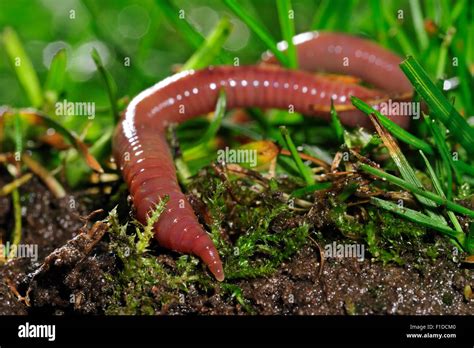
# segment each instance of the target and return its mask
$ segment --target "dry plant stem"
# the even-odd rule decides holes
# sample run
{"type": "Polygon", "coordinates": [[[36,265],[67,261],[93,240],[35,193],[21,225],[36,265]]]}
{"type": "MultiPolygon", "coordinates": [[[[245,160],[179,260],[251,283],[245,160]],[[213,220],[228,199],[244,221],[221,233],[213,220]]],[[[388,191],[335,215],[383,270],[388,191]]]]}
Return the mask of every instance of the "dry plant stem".
{"type": "Polygon", "coordinates": [[[56,198],[60,199],[65,197],[66,193],[64,189],[60,183],[51,175],[52,174],[38,162],[28,155],[23,153],[22,159],[26,166],[41,179],[53,194],[56,198]]]}

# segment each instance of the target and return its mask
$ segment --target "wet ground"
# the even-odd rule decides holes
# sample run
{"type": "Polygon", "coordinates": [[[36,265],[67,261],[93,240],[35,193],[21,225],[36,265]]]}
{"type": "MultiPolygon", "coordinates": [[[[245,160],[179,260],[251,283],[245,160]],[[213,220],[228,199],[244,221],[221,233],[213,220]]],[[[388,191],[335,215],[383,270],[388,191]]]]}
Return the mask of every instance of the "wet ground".
{"type": "MultiPolygon", "coordinates": [[[[415,268],[410,262],[403,266],[387,265],[367,259],[361,262],[352,258],[326,259],[322,268],[319,249],[310,243],[284,264],[272,276],[235,282],[242,290],[242,296],[256,314],[292,314],[305,315],[322,314],[472,314],[474,310],[474,300],[465,299],[465,286],[474,286],[474,270],[465,264],[454,262],[450,257],[442,256],[435,259],[419,259],[415,268]]],[[[117,266],[116,258],[108,252],[106,226],[99,222],[87,222],[84,218],[93,210],[99,208],[93,199],[80,193],[70,195],[62,200],[56,200],[37,179],[33,179],[21,188],[23,195],[23,243],[39,244],[39,258],[37,262],[26,259],[13,260],[0,267],[0,314],[56,313],[102,314],[112,290],[110,276],[117,266]]],[[[248,313],[239,302],[217,291],[205,291],[191,286],[184,301],[172,301],[161,309],[161,314],[244,314],[248,313]]],[[[0,234],[3,241],[12,227],[12,211],[10,198],[1,197],[0,202],[0,234]]],[[[452,246],[441,238],[439,244],[440,255],[452,255],[452,246]]],[[[158,255],[157,262],[173,263],[175,254],[158,255]]]]}

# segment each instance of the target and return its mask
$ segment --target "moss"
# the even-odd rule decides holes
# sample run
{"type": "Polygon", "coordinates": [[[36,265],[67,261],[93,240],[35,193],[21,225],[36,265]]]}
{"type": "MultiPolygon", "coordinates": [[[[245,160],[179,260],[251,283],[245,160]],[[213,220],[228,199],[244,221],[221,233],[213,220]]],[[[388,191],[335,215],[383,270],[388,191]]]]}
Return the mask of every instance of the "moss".
{"type": "Polygon", "coordinates": [[[329,219],[340,232],[345,236],[351,239],[361,239],[365,241],[372,256],[383,263],[394,262],[400,265],[406,263],[405,255],[418,255],[421,253],[426,254],[431,258],[436,258],[437,254],[437,247],[433,244],[426,248],[424,241],[429,236],[428,232],[424,227],[406,220],[400,219],[396,216],[388,212],[377,210],[371,207],[367,207],[367,215],[364,221],[360,222],[356,217],[347,213],[348,207],[345,203],[332,201],[333,208],[330,210],[329,219]]]}
{"type": "Polygon", "coordinates": [[[453,303],[454,299],[454,295],[452,293],[444,292],[442,298],[443,303],[447,306],[451,306],[453,303]]]}
{"type": "Polygon", "coordinates": [[[176,273],[164,266],[149,252],[148,247],[153,234],[153,226],[159,217],[164,208],[166,201],[162,201],[148,218],[148,223],[144,227],[134,220],[131,225],[127,224],[122,225],[119,223],[115,209],[109,214],[110,234],[110,249],[118,258],[121,264],[119,274],[108,275],[114,282],[114,290],[106,310],[106,314],[133,314],[150,315],[159,312],[164,304],[178,299],[180,292],[186,292],[189,282],[199,282],[205,285],[207,282],[204,276],[196,274],[197,259],[186,256],[180,257],[176,263],[176,273]],[[135,233],[129,234],[130,226],[135,233]]]}
{"type": "Polygon", "coordinates": [[[212,192],[210,196],[202,198],[209,208],[213,222],[211,226],[213,240],[220,252],[224,263],[224,271],[228,280],[239,278],[251,278],[271,274],[285,260],[292,256],[306,243],[310,227],[301,220],[293,228],[286,228],[277,221],[287,220],[291,218],[290,209],[288,203],[281,200],[278,194],[277,185],[273,184],[273,189],[268,187],[268,192],[259,193],[252,190],[248,182],[237,179],[229,181],[227,187],[216,177],[211,177],[209,183],[213,188],[206,192],[212,192]],[[229,238],[222,238],[226,233],[226,226],[231,226],[233,231],[239,231],[238,237],[233,241],[229,238]],[[242,201],[237,204],[232,200],[232,195],[240,197],[242,201]]]}

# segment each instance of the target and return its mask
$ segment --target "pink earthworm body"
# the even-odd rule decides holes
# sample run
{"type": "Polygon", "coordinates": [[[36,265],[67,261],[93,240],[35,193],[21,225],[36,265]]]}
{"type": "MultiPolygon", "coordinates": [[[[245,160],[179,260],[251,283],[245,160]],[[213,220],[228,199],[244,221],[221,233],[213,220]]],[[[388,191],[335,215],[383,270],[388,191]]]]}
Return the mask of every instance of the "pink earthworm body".
{"type": "MultiPolygon", "coordinates": [[[[220,89],[226,90],[227,108],[253,107],[287,109],[292,106],[294,110],[308,116],[328,118],[332,98],[343,123],[349,126],[368,126],[368,117],[353,107],[349,96],[356,96],[374,105],[385,98],[411,93],[412,87],[399,68],[401,58],[372,42],[345,34],[312,32],[298,35],[294,39],[297,49],[300,69],[305,71],[289,70],[276,66],[275,57],[267,56],[262,65],[236,67],[232,66],[216,66],[197,71],[185,71],[172,76],[143,91],[131,101],[115,132],[113,144],[114,155],[129,189],[139,222],[145,222],[147,215],[163,197],[170,196],[165,210],[155,225],[155,236],[160,245],[178,252],[196,255],[205,263],[217,280],[222,281],[224,277],[223,267],[218,253],[209,236],[199,222],[192,208],[179,186],[172,156],[165,136],[167,126],[173,123],[181,123],[194,117],[214,111],[220,89]],[[322,71],[356,76],[375,87],[373,89],[315,75],[309,72],[322,71]]],[[[404,127],[408,126],[408,116],[396,116],[391,119],[404,127]]],[[[284,43],[278,48],[285,50],[284,43]]]]}

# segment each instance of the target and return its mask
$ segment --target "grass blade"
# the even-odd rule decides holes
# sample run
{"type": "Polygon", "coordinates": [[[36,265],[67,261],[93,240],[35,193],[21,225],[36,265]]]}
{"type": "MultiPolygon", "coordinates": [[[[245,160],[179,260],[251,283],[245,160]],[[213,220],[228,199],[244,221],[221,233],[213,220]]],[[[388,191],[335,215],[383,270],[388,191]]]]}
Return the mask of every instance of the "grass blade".
{"type": "Polygon", "coordinates": [[[325,163],[327,167],[329,167],[333,160],[333,155],[328,151],[320,147],[315,145],[310,146],[312,145],[303,144],[302,146],[303,148],[303,152],[313,157],[318,158],[323,162],[325,163]]]}
{"type": "Polygon", "coordinates": [[[469,254],[472,255],[474,254],[474,223],[472,222],[471,222],[466,240],[466,248],[469,254]]]}
{"type": "MultiPolygon", "coordinates": [[[[377,117],[380,122],[394,137],[403,142],[410,145],[419,150],[430,155],[434,155],[434,151],[430,144],[413,135],[404,129],[363,101],[355,97],[351,97],[352,104],[360,110],[368,115],[373,114],[377,117]]],[[[456,161],[452,160],[453,164],[456,168],[456,172],[463,172],[474,176],[474,167],[460,160],[456,161]]],[[[453,159],[450,155],[449,158],[453,159]]]]}
{"type": "Polygon", "coordinates": [[[90,162],[87,158],[89,158],[98,165],[100,166],[98,160],[105,160],[110,155],[111,149],[111,141],[114,129],[110,127],[105,129],[102,135],[94,141],[93,145],[89,148],[85,148],[88,152],[87,154],[83,153],[83,148],[76,148],[77,151],[72,152],[68,152],[65,158],[66,163],[65,174],[69,186],[73,187],[77,187],[79,184],[84,183],[91,173],[91,169],[97,171],[96,167],[91,167],[90,162]],[[83,159],[85,159],[85,164],[83,160],[83,159]]]}
{"type": "Polygon", "coordinates": [[[253,130],[245,126],[240,125],[228,120],[224,119],[221,126],[226,129],[249,138],[253,140],[261,140],[264,138],[261,133],[253,130]]]}
{"type": "MultiPolygon", "coordinates": [[[[424,188],[421,182],[416,175],[414,170],[409,163],[404,155],[391,135],[379,122],[374,115],[369,115],[369,116],[381,138],[387,148],[392,159],[396,165],[404,179],[408,182],[420,188],[424,188]]],[[[438,220],[442,223],[447,224],[443,216],[435,213],[427,209],[426,213],[431,217],[438,220]]],[[[416,198],[427,207],[435,207],[435,204],[421,196],[415,194],[416,198]]]]}
{"type": "Polygon", "coordinates": [[[459,172],[469,174],[469,175],[474,177],[474,166],[468,164],[464,162],[459,160],[460,161],[455,161],[454,164],[459,172]]]}
{"type": "Polygon", "coordinates": [[[326,28],[326,25],[328,21],[332,16],[331,16],[334,12],[331,11],[331,7],[332,1],[330,0],[322,0],[317,8],[312,21],[311,28],[313,30],[323,29],[326,28]]]}
{"type": "Polygon", "coordinates": [[[226,95],[224,90],[221,90],[217,101],[215,110],[211,121],[209,126],[204,134],[196,143],[192,145],[188,148],[183,151],[183,157],[188,161],[200,157],[201,154],[207,152],[208,145],[215,137],[220,127],[226,111],[226,95]]]}
{"type": "Polygon", "coordinates": [[[408,208],[402,207],[392,202],[387,201],[374,197],[371,198],[371,203],[376,206],[397,214],[409,220],[420,224],[438,231],[450,237],[455,239],[459,242],[461,246],[465,246],[465,238],[464,233],[456,231],[452,229],[448,226],[438,223],[438,221],[431,218],[417,211],[408,208]]]}
{"type": "MultiPolygon", "coordinates": [[[[22,227],[21,208],[20,195],[17,188],[12,192],[12,196],[14,215],[14,219],[15,223],[13,232],[10,239],[12,245],[16,246],[21,243],[22,233],[22,227]]],[[[12,258],[15,256],[12,249],[12,252],[7,257],[12,258]]]]}
{"type": "Polygon", "coordinates": [[[354,23],[351,17],[354,12],[354,8],[359,0],[346,0],[337,2],[338,6],[334,11],[338,14],[335,18],[335,25],[329,27],[326,29],[333,31],[339,31],[344,32],[351,31],[350,26],[354,23]]]}
{"type": "Polygon", "coordinates": [[[293,69],[297,69],[298,67],[297,51],[293,42],[293,37],[295,36],[294,17],[294,13],[292,9],[291,0],[277,0],[277,7],[280,25],[282,31],[282,35],[283,39],[287,42],[288,47],[286,52],[288,59],[288,67],[293,69]]]}
{"type": "Polygon", "coordinates": [[[423,51],[428,47],[429,41],[428,36],[425,30],[424,25],[424,21],[419,0],[410,0],[409,2],[415,30],[419,44],[419,46],[423,51]]]}
{"type": "Polygon", "coordinates": [[[221,51],[223,45],[229,36],[232,30],[232,26],[228,18],[225,17],[220,20],[216,26],[213,31],[206,40],[199,48],[182,67],[181,70],[194,69],[199,69],[207,66],[211,64],[217,57],[221,51]]]}
{"type": "Polygon", "coordinates": [[[351,97],[352,104],[357,108],[362,111],[368,115],[373,114],[377,117],[381,124],[395,137],[401,141],[412,146],[417,149],[429,154],[435,154],[432,148],[429,144],[413,135],[395,123],[387,117],[376,110],[371,106],[367,104],[361,100],[355,97],[351,97]]]}
{"type": "Polygon", "coordinates": [[[78,136],[74,134],[58,122],[51,118],[47,115],[43,113],[36,110],[22,109],[19,115],[32,116],[36,117],[42,121],[45,125],[54,129],[64,137],[70,143],[75,147],[78,152],[82,155],[86,162],[88,166],[96,172],[103,173],[103,169],[102,168],[95,158],[89,151],[88,147],[86,145],[78,136]]]}
{"type": "Polygon", "coordinates": [[[302,177],[305,181],[307,185],[315,185],[315,180],[313,176],[312,172],[309,167],[306,166],[299,155],[297,150],[292,140],[286,127],[281,125],[280,130],[282,135],[290,152],[291,152],[293,159],[302,177]]]}
{"type": "Polygon", "coordinates": [[[30,180],[33,176],[32,172],[24,174],[24,175],[1,187],[0,188],[0,197],[2,196],[6,196],[8,195],[30,180]]]}
{"type": "Polygon", "coordinates": [[[406,190],[424,197],[436,203],[441,206],[445,206],[449,210],[474,218],[474,211],[456,203],[448,200],[427,190],[423,188],[418,187],[409,183],[402,179],[378,169],[363,163],[359,163],[359,168],[363,171],[372,175],[386,180],[393,184],[398,186],[406,190]]]}
{"type": "Polygon", "coordinates": [[[395,34],[394,36],[403,52],[406,55],[413,54],[417,52],[411,43],[411,42],[396,18],[397,18],[397,12],[391,10],[385,3],[382,7],[382,13],[385,20],[390,26],[389,31],[392,32],[392,30],[395,34]]]}
{"type": "Polygon", "coordinates": [[[427,103],[434,117],[442,122],[469,154],[474,155],[474,130],[452,105],[448,101],[441,91],[435,85],[426,72],[414,58],[410,56],[399,65],[413,85],[415,89],[427,103]]]}
{"type": "Polygon", "coordinates": [[[32,106],[37,107],[41,107],[43,103],[43,96],[38,77],[29,58],[26,53],[22,44],[16,32],[11,28],[8,27],[4,29],[2,36],[2,41],[6,52],[14,69],[20,83],[25,91],[32,106]]]}
{"type": "Polygon", "coordinates": [[[220,127],[222,119],[223,119],[226,111],[227,101],[226,95],[224,90],[221,90],[218,97],[215,110],[213,119],[209,127],[206,131],[200,142],[202,143],[206,143],[213,139],[217,133],[220,127]]]}
{"type": "Polygon", "coordinates": [[[248,108],[247,111],[249,115],[258,125],[261,129],[262,133],[266,136],[272,131],[274,130],[271,126],[267,118],[264,114],[261,109],[257,108],[248,108]]]}
{"type": "Polygon", "coordinates": [[[44,88],[45,90],[45,97],[49,102],[54,103],[62,92],[64,87],[65,76],[67,64],[67,58],[65,49],[61,49],[56,53],[51,62],[46,81],[44,88]]]}
{"type": "Polygon", "coordinates": [[[94,48],[91,53],[91,56],[95,63],[97,68],[105,82],[113,115],[116,121],[118,121],[120,117],[117,104],[117,86],[115,81],[112,76],[102,63],[102,60],[97,50],[94,48]]]}
{"type": "Polygon", "coordinates": [[[374,31],[376,34],[377,41],[381,43],[383,46],[387,46],[387,30],[385,22],[383,18],[384,17],[379,15],[382,11],[381,6],[381,2],[378,0],[370,0],[372,15],[374,26],[374,31]]]}
{"type": "Polygon", "coordinates": [[[274,39],[265,27],[264,27],[248,14],[246,10],[237,2],[234,0],[224,0],[224,2],[243,22],[247,24],[252,31],[263,41],[268,48],[275,56],[284,67],[289,67],[289,61],[287,56],[282,52],[278,49],[276,41],[274,39]]]}
{"type": "Polygon", "coordinates": [[[450,27],[445,34],[440,47],[439,52],[439,56],[437,62],[438,62],[436,70],[436,79],[441,79],[444,77],[445,73],[447,56],[448,56],[448,50],[451,45],[453,38],[454,33],[455,35],[455,29],[452,27],[450,27]]]}
{"type": "MultiPolygon", "coordinates": [[[[432,119],[427,115],[424,114],[424,119],[430,130],[433,136],[442,160],[444,165],[447,176],[448,182],[448,189],[451,182],[452,185],[452,176],[451,167],[454,172],[457,183],[461,183],[461,176],[454,162],[451,151],[448,148],[445,137],[442,133],[442,131],[436,121],[437,120],[432,119]]],[[[448,193],[448,199],[450,196],[448,193]]]]}
{"type": "MultiPolygon", "coordinates": [[[[420,153],[424,160],[430,177],[434,187],[436,191],[441,197],[446,198],[446,195],[445,195],[441,184],[438,179],[436,174],[427,158],[421,150],[420,153]]],[[[453,212],[452,211],[448,211],[447,213],[453,225],[458,232],[463,232],[462,228],[457,218],[453,212]]],[[[450,199],[450,197],[447,198],[450,199]]]]}
{"type": "MultiPolygon", "coordinates": [[[[456,42],[450,46],[453,57],[458,57],[458,65],[453,67],[459,77],[461,93],[461,98],[462,98],[464,107],[467,115],[474,115],[474,106],[472,102],[473,98],[472,93],[472,87],[474,83],[474,79],[469,70],[467,55],[459,48],[459,42],[456,42]]],[[[464,45],[469,45],[473,46],[473,44],[465,41],[464,45]]],[[[465,51],[466,53],[468,48],[467,46],[465,51]]],[[[474,34],[472,38],[474,41],[474,34]]],[[[471,26],[474,28],[474,25],[471,26]]]]}
{"type": "Polygon", "coordinates": [[[300,188],[292,192],[291,195],[292,197],[299,198],[307,195],[319,190],[322,190],[330,188],[333,185],[329,182],[324,182],[320,183],[314,183],[316,184],[305,186],[307,187],[300,188]]]}
{"type": "MultiPolygon", "coordinates": [[[[155,0],[157,5],[160,9],[166,19],[170,20],[174,29],[180,34],[183,39],[187,41],[190,46],[195,50],[199,50],[206,40],[203,35],[196,30],[186,19],[186,15],[184,10],[178,8],[169,0],[155,0]]],[[[227,52],[221,50],[216,58],[216,62],[220,64],[227,64],[233,60],[231,56],[227,54],[227,52]]]]}
{"type": "Polygon", "coordinates": [[[173,26],[181,35],[183,39],[187,41],[189,45],[195,49],[199,49],[202,44],[205,40],[203,36],[192,27],[190,23],[183,17],[185,16],[180,16],[180,10],[173,5],[169,0],[155,0],[157,4],[162,12],[165,18],[172,22],[173,26]]]}
{"type": "Polygon", "coordinates": [[[334,107],[334,103],[332,98],[331,101],[331,108],[330,112],[331,116],[331,125],[336,135],[337,141],[341,144],[345,143],[344,142],[344,128],[341,122],[337,112],[334,107]]]}

